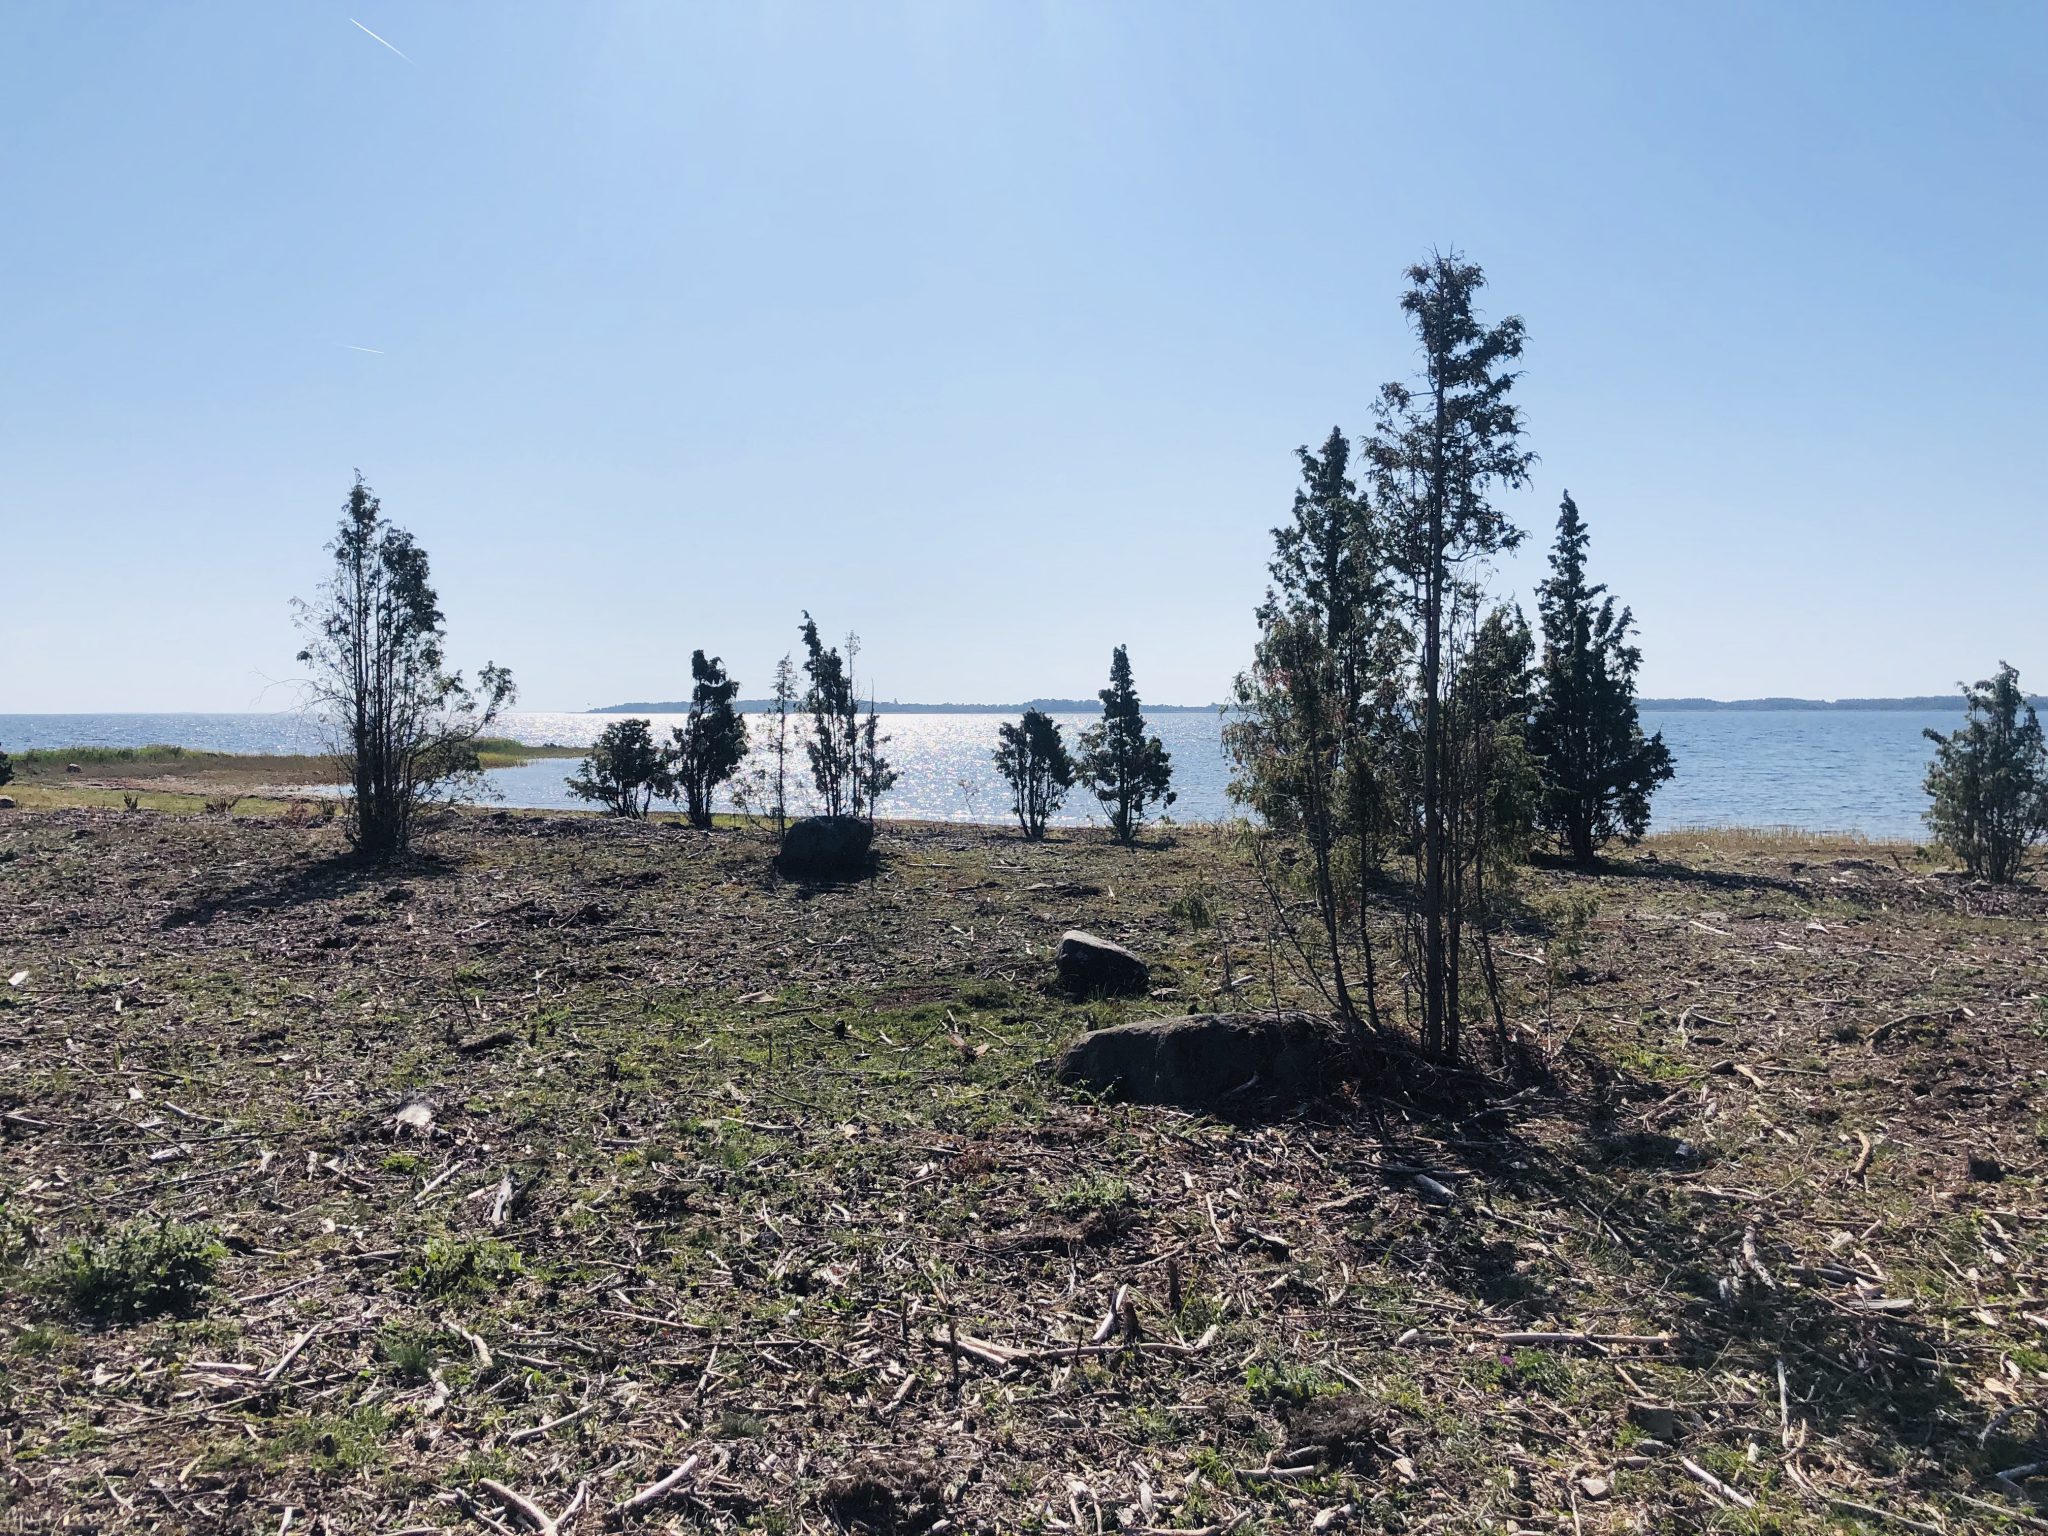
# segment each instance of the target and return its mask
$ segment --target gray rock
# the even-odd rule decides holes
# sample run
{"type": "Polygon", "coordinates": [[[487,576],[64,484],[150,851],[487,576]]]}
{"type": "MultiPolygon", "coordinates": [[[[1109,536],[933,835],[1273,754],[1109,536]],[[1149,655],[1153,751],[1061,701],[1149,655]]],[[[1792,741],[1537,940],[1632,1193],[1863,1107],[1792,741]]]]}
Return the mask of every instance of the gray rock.
{"type": "Polygon", "coordinates": [[[1115,1098],[1190,1108],[1207,1108],[1224,1102],[1301,1101],[1325,1088],[1333,1050],[1333,1026],[1305,1012],[1190,1015],[1133,1022],[1085,1034],[1061,1054],[1055,1069],[1061,1082],[1115,1098]]]}
{"type": "Polygon", "coordinates": [[[12,797],[0,795],[0,809],[13,809],[17,808],[17,801],[12,797]]]}
{"type": "Polygon", "coordinates": [[[784,874],[802,878],[827,879],[855,878],[868,872],[874,829],[866,819],[848,816],[815,816],[795,820],[786,830],[776,863],[784,874]]]}
{"type": "Polygon", "coordinates": [[[1121,995],[1142,993],[1149,988],[1149,971],[1146,963],[1125,947],[1079,930],[1069,930],[1062,936],[1055,957],[1060,984],[1069,992],[1084,995],[1121,995]]]}

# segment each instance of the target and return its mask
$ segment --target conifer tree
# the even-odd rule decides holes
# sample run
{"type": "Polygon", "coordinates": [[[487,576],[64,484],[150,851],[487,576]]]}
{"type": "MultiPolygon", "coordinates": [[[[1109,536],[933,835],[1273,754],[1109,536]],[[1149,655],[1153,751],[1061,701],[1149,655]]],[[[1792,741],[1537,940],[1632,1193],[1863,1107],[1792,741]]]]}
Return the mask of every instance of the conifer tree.
{"type": "Polygon", "coordinates": [[[700,648],[692,654],[693,689],[691,707],[684,724],[673,728],[669,757],[675,791],[684,799],[690,824],[703,831],[713,826],[712,800],[718,785],[732,777],[746,756],[748,737],[746,721],[732,706],[740,685],[727,672],[720,658],[708,658],[700,648]]]}
{"type": "Polygon", "coordinates": [[[1066,748],[1059,725],[1044,711],[1027,707],[1018,723],[1004,722],[999,728],[999,744],[994,753],[994,763],[1011,789],[1013,808],[1027,841],[1043,839],[1049,817],[1056,812],[1076,780],[1076,767],[1066,748]]]}
{"type": "Polygon", "coordinates": [[[794,663],[786,653],[776,664],[773,689],[773,712],[775,734],[772,749],[772,810],[776,823],[778,837],[786,830],[788,805],[788,775],[787,762],[789,745],[788,724],[791,710],[797,699],[794,663]]]}
{"type": "Polygon", "coordinates": [[[812,718],[812,735],[806,746],[814,782],[822,801],[825,814],[835,817],[859,812],[860,737],[857,699],[848,658],[823,644],[817,624],[806,611],[800,631],[808,654],[803,667],[810,680],[803,704],[812,718]]]}
{"type": "Polygon", "coordinates": [[[566,781],[572,795],[602,805],[608,814],[627,819],[644,819],[654,798],[670,798],[675,791],[667,757],[656,743],[647,719],[629,716],[607,724],[576,773],[566,781]]]}
{"type": "Polygon", "coordinates": [[[4,751],[0,751],[0,787],[12,782],[14,771],[10,758],[4,751]]]}
{"type": "Polygon", "coordinates": [[[1604,588],[1586,581],[1587,529],[1569,493],[1562,499],[1549,579],[1540,586],[1538,604],[1544,638],[1540,685],[1531,731],[1531,748],[1541,763],[1545,787],[1542,820],[1580,868],[1592,866],[1601,848],[1616,837],[1632,843],[1647,830],[1651,795],[1676,769],[1660,733],[1645,739],[1639,722],[1635,691],[1641,651],[1629,641],[1634,620],[1604,588]]]}
{"type": "Polygon", "coordinates": [[[1098,693],[1103,705],[1102,723],[1083,732],[1078,773],[1104,807],[1119,842],[1132,845],[1151,805],[1171,805],[1177,797],[1171,789],[1171,759],[1158,736],[1147,737],[1140,699],[1135,687],[1126,647],[1118,645],[1113,654],[1109,687],[1098,693]]]}
{"type": "MultiPolygon", "coordinates": [[[[1391,643],[1397,634],[1377,519],[1349,476],[1349,443],[1335,427],[1319,450],[1297,449],[1302,474],[1289,521],[1275,531],[1268,595],[1258,611],[1261,633],[1252,668],[1236,680],[1236,705],[1224,735],[1237,770],[1231,790],[1279,834],[1299,837],[1310,856],[1304,863],[1323,931],[1324,991],[1340,1016],[1355,1016],[1342,943],[1346,911],[1363,912],[1363,884],[1376,868],[1385,808],[1386,766],[1379,758],[1397,664],[1391,643]]],[[[1366,1014],[1377,1023],[1370,934],[1360,922],[1358,936],[1366,970],[1366,1014]]]]}
{"type": "Polygon", "coordinates": [[[333,568],[316,601],[293,604],[306,642],[297,659],[311,670],[307,690],[336,737],[337,760],[349,791],[346,830],[357,852],[366,862],[383,863],[406,854],[421,810],[481,781],[475,742],[517,695],[509,670],[486,663],[473,692],[445,663],[446,625],[431,581],[427,554],[414,538],[383,515],[380,500],[357,474],[330,552],[333,568]]]}
{"type": "Polygon", "coordinates": [[[1970,873],[1999,885],[2016,880],[2028,849],[2048,831],[2048,748],[2035,709],[2022,690],[2016,670],[2002,662],[1993,678],[1963,688],[1967,718],[1963,727],[1945,736],[1929,728],[1924,733],[1937,749],[1924,784],[1934,801],[1924,815],[1935,840],[1957,855],[1970,873]]]}
{"type": "Polygon", "coordinates": [[[1522,421],[1511,395],[1524,342],[1524,324],[1517,316],[1483,325],[1475,305],[1485,274],[1455,254],[1439,254],[1410,269],[1401,305],[1415,332],[1423,361],[1420,379],[1383,386],[1366,443],[1375,507],[1387,523],[1387,559],[1405,584],[1414,645],[1417,881],[1415,923],[1423,1006],[1422,1048],[1450,1060],[1460,1055],[1460,1001],[1452,872],[1462,854],[1454,845],[1454,743],[1449,720],[1454,637],[1469,623],[1479,598],[1474,570],[1489,557],[1518,545],[1522,535],[1489,499],[1496,487],[1523,485],[1534,457],[1521,445],[1522,421]]]}

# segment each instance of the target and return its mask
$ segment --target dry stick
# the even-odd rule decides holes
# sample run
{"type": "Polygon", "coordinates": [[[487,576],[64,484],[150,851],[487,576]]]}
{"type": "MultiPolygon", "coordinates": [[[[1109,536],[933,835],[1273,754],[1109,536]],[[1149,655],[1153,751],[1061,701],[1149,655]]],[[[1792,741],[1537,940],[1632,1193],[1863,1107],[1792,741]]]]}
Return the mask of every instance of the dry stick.
{"type": "Polygon", "coordinates": [[[1128,1287],[1120,1285],[1117,1289],[1107,1312],[1096,1328],[1090,1342],[1097,1345],[1104,1344],[1115,1330],[1125,1304],[1128,1287]]]}
{"type": "Polygon", "coordinates": [[[457,1158],[449,1167],[426,1184],[413,1199],[416,1206],[422,1203],[433,1193],[448,1181],[458,1171],[465,1166],[466,1160],[457,1158]]]}
{"type": "Polygon", "coordinates": [[[1912,1530],[1927,1533],[1931,1536],[1948,1536],[1943,1527],[1917,1521],[1891,1511],[1859,1503],[1831,1494],[1822,1494],[1823,1498],[1831,1505],[1861,1514],[1892,1522],[1912,1530]]]}
{"type": "Polygon", "coordinates": [[[1708,1488],[1741,1507],[1747,1509],[1754,1508],[1754,1499],[1731,1486],[1689,1458],[1681,1456],[1679,1460],[1681,1467],[1691,1476],[1708,1488]]]}
{"type": "Polygon", "coordinates": [[[481,1478],[477,1485],[493,1497],[509,1512],[530,1528],[549,1536],[554,1536],[558,1529],[558,1523],[546,1514],[534,1501],[508,1487],[489,1478],[481,1478]]]}
{"type": "Polygon", "coordinates": [[[261,1380],[267,1384],[275,1382],[320,1331],[322,1325],[316,1325],[301,1333],[290,1345],[277,1362],[262,1374],[261,1380]]]}
{"type": "Polygon", "coordinates": [[[511,1175],[508,1170],[502,1177],[495,1194],[489,1215],[490,1224],[494,1227],[501,1226],[514,1194],[514,1187],[511,1175]]]}
{"type": "Polygon", "coordinates": [[[904,1405],[917,1383],[918,1379],[915,1373],[910,1373],[887,1404],[880,1409],[880,1416],[886,1418],[893,1415],[904,1405]]]}
{"type": "Polygon", "coordinates": [[[672,1471],[614,1507],[613,1513],[618,1514],[645,1507],[659,1501],[678,1488],[698,1466],[701,1457],[696,1453],[692,1453],[672,1471]]]}
{"type": "Polygon", "coordinates": [[[594,1411],[595,1405],[586,1404],[578,1408],[543,1423],[513,1432],[507,1436],[507,1443],[516,1444],[540,1437],[555,1429],[577,1421],[594,1411]]]}
{"type": "Polygon", "coordinates": [[[1668,1346],[1673,1341],[1670,1334],[1642,1335],[1572,1332],[1525,1331],[1491,1335],[1493,1342],[1509,1345],[1537,1345],[1574,1344],[1590,1346],[1611,1345],[1632,1345],[1648,1347],[1668,1346]]]}

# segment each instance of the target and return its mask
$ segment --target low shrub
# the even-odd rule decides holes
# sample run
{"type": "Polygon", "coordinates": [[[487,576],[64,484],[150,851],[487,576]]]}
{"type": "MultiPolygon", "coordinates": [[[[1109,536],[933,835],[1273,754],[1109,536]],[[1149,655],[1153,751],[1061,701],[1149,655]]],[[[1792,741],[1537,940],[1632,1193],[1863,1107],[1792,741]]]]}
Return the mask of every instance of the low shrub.
{"type": "Polygon", "coordinates": [[[45,1287],[82,1319],[101,1325],[137,1322],[160,1314],[193,1310],[210,1289],[226,1251],[210,1228],[182,1223],[133,1221],[100,1238],[75,1240],[53,1255],[43,1277],[45,1287]]]}

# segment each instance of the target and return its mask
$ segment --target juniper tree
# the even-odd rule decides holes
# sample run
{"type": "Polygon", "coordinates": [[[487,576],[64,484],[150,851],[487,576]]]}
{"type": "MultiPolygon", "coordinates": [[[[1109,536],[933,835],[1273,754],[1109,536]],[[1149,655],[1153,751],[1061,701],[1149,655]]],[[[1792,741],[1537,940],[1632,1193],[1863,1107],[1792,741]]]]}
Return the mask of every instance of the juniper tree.
{"type": "Polygon", "coordinates": [[[1405,600],[1413,633],[1418,867],[1415,918],[1424,1008],[1421,1035],[1424,1049],[1451,1060],[1460,1054],[1460,1013],[1452,904],[1452,759],[1455,747],[1449,731],[1450,649],[1460,618],[1476,605],[1476,566],[1518,544],[1522,536],[1490,499],[1497,488],[1523,485],[1534,458],[1522,445],[1522,417],[1511,399],[1525,328],[1518,316],[1484,325],[1474,303],[1486,280],[1479,266],[1439,252],[1406,273],[1410,285],[1400,301],[1422,352],[1422,372],[1415,382],[1383,385],[1366,447],[1375,509],[1385,521],[1389,564],[1406,584],[1405,600]]]}
{"type": "Polygon", "coordinates": [[[1059,725],[1044,710],[1026,709],[1019,721],[1001,723],[993,762],[1011,789],[1013,810],[1028,841],[1044,837],[1049,817],[1056,812],[1076,780],[1076,767],[1066,748],[1059,725]]]}
{"type": "Polygon", "coordinates": [[[746,720],[732,707],[739,685],[727,672],[720,658],[708,658],[700,648],[692,653],[693,688],[690,709],[683,725],[672,727],[669,766],[675,793],[683,798],[691,826],[707,831],[713,824],[712,801],[717,787],[732,777],[746,756],[748,740],[746,720]]]}
{"type": "Polygon", "coordinates": [[[773,762],[772,777],[772,810],[776,821],[778,837],[787,828],[787,787],[788,722],[792,707],[797,699],[794,664],[787,653],[776,664],[773,689],[773,715],[775,722],[775,734],[771,752],[773,762]]]}
{"type": "Polygon", "coordinates": [[[579,798],[601,804],[609,815],[630,819],[644,819],[654,798],[673,798],[675,790],[668,757],[657,744],[648,721],[639,717],[626,717],[606,725],[576,773],[565,780],[569,791],[579,798]]]}
{"type": "Polygon", "coordinates": [[[896,785],[899,775],[880,750],[893,738],[880,732],[878,714],[872,696],[861,728],[856,773],[858,796],[871,823],[875,818],[881,797],[896,785]]]}
{"type": "Polygon", "coordinates": [[[810,681],[803,701],[812,721],[812,735],[806,747],[814,781],[828,816],[858,814],[860,750],[858,707],[848,660],[836,649],[824,647],[816,622],[805,612],[801,632],[808,653],[803,667],[810,681]]]}
{"type": "Polygon", "coordinates": [[[1587,529],[1569,493],[1562,500],[1548,578],[1539,588],[1538,606],[1544,639],[1540,686],[1531,728],[1531,748],[1543,766],[1544,792],[1541,820],[1581,868],[1593,865],[1601,848],[1616,837],[1632,844],[1647,830],[1651,795],[1675,773],[1674,761],[1659,732],[1645,739],[1638,717],[1635,688],[1641,653],[1630,641],[1633,617],[1603,586],[1586,581],[1587,529]]]}
{"type": "Polygon", "coordinates": [[[1174,804],[1170,756],[1157,736],[1146,736],[1141,702],[1134,685],[1126,647],[1118,645],[1113,654],[1109,686],[1098,693],[1103,705],[1102,722],[1082,732],[1078,775],[1103,805],[1117,839],[1127,846],[1133,843],[1150,806],[1174,804]]]}
{"type": "Polygon", "coordinates": [[[379,500],[358,474],[347,498],[337,536],[329,547],[333,570],[316,601],[293,603],[305,643],[297,659],[312,670],[307,686],[314,705],[334,731],[336,757],[347,788],[347,834],[361,858],[382,863],[406,853],[421,809],[479,781],[480,766],[474,743],[516,695],[510,671],[486,663],[473,692],[445,662],[445,621],[430,579],[428,556],[409,533],[384,518],[379,500]]]}
{"type": "Polygon", "coordinates": [[[1966,724],[1946,736],[1930,728],[1924,733],[1936,748],[1924,785],[1933,800],[1924,817],[1935,839],[1961,859],[1969,873],[2001,885],[2017,878],[2028,849],[2048,831],[2048,750],[2035,709],[2022,690],[2016,670],[2002,662],[1993,678],[1964,686],[1966,724]]]}
{"type": "Polygon", "coordinates": [[[1319,451],[1296,450],[1303,477],[1288,521],[1275,531],[1270,587],[1257,615],[1261,630],[1252,668],[1236,679],[1234,712],[1224,732],[1236,769],[1231,790],[1274,830],[1304,842],[1329,976],[1326,990],[1333,1006],[1347,1018],[1355,1013],[1344,962],[1345,914],[1358,911],[1368,1015],[1377,1020],[1370,935],[1363,923],[1363,885],[1377,864],[1385,801],[1385,767],[1378,759],[1396,664],[1389,642],[1396,634],[1376,520],[1348,474],[1349,443],[1334,427],[1319,451]],[[1360,883],[1354,902],[1346,871],[1360,883]]]}

